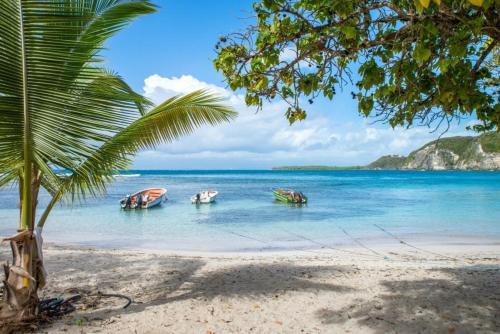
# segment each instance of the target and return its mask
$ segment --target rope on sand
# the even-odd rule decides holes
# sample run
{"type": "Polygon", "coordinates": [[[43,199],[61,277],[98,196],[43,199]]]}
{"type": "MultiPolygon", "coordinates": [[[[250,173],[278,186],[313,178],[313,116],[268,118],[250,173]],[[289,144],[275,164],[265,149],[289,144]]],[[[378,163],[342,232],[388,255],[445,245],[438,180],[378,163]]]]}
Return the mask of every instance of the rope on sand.
{"type": "MultiPolygon", "coordinates": [[[[270,242],[236,232],[217,227],[221,231],[231,234],[244,238],[260,242],[269,245],[274,245],[270,242]]],[[[335,250],[342,251],[358,255],[369,256],[373,256],[369,254],[358,253],[345,250],[338,248],[329,247],[328,244],[324,247],[335,250]]],[[[293,250],[309,253],[321,254],[325,254],[325,253],[318,251],[302,249],[296,247],[292,247],[293,250]]],[[[311,239],[297,235],[291,232],[287,231],[283,229],[284,232],[291,234],[304,239],[312,242],[318,244],[318,243],[311,239]]],[[[349,280],[349,276],[341,270],[339,270],[340,275],[349,280]]]]}
{"type": "Polygon", "coordinates": [[[389,258],[388,257],[372,249],[362,243],[356,238],[354,237],[350,234],[343,228],[339,226],[338,228],[342,230],[344,234],[345,234],[350,238],[357,244],[363,248],[364,248],[379,256],[381,256],[385,258],[389,258]]]}
{"type": "MultiPolygon", "coordinates": [[[[375,254],[361,253],[331,246],[317,241],[310,238],[290,231],[282,228],[279,229],[284,232],[317,245],[323,248],[359,256],[363,256],[381,258],[385,260],[390,260],[390,258],[381,253],[374,250],[363,244],[344,229],[339,227],[344,233],[360,246],[375,254]]],[[[460,261],[459,259],[433,252],[414,246],[402,240],[376,224],[374,224],[375,226],[403,244],[414,249],[437,256],[450,259],[454,261],[460,261]]],[[[235,235],[239,237],[258,242],[272,247],[274,243],[264,240],[255,237],[212,225],[212,227],[229,234],[235,235]]],[[[295,247],[290,248],[294,250],[308,253],[323,254],[323,252],[319,251],[303,249],[295,247]]]]}
{"type": "MultiPolygon", "coordinates": [[[[375,255],[356,252],[343,249],[330,246],[317,241],[307,237],[289,231],[282,228],[280,229],[283,231],[289,234],[302,239],[318,245],[324,248],[326,248],[337,251],[359,256],[365,256],[378,258],[380,257],[379,255],[375,255]]],[[[345,279],[349,279],[349,277],[346,273],[341,270],[339,270],[339,272],[345,279]]],[[[383,259],[388,260],[388,258],[383,256],[382,257],[383,259]]]]}
{"type": "Polygon", "coordinates": [[[294,236],[310,242],[318,245],[324,248],[351,254],[365,256],[374,256],[374,255],[363,253],[351,251],[345,249],[333,247],[329,245],[322,243],[307,237],[289,231],[284,229],[280,229],[284,232],[294,236]]]}
{"type": "MultiPolygon", "coordinates": [[[[92,297],[93,296],[99,298],[105,297],[118,298],[124,299],[128,302],[121,308],[125,309],[132,304],[132,300],[130,297],[120,294],[114,294],[103,293],[99,291],[93,294],[89,293],[77,293],[67,298],[51,298],[45,299],[40,301],[39,305],[39,309],[41,313],[52,316],[59,316],[67,314],[72,312],[76,309],[73,304],[80,301],[84,295],[88,297],[92,297]]],[[[70,290],[76,291],[76,289],[67,289],[70,290]]]]}
{"type": "Polygon", "coordinates": [[[219,228],[219,230],[223,231],[223,232],[231,234],[244,238],[262,243],[270,245],[272,243],[263,240],[252,237],[253,236],[244,235],[240,233],[234,232],[235,231],[219,228]]]}
{"type": "Polygon", "coordinates": [[[111,297],[124,299],[127,301],[125,305],[121,308],[124,309],[125,309],[131,305],[132,301],[133,300],[129,297],[121,294],[111,294],[98,292],[98,296],[101,297],[111,297]]]}
{"type": "MultiPolygon", "coordinates": [[[[340,248],[333,247],[329,245],[319,242],[307,237],[289,231],[285,229],[281,228],[282,231],[289,234],[312,243],[331,250],[347,253],[360,256],[377,257],[381,257],[387,260],[387,257],[365,246],[363,247],[375,253],[374,255],[352,251],[340,248]]],[[[226,233],[235,235],[244,238],[262,243],[270,246],[274,246],[271,242],[260,239],[254,237],[218,227],[215,228],[226,233]]],[[[294,246],[292,249],[299,251],[310,253],[322,254],[322,252],[311,250],[307,250],[298,248],[294,246]]],[[[358,241],[359,245],[361,243],[358,241]]]]}
{"type": "Polygon", "coordinates": [[[455,261],[462,261],[458,259],[450,256],[449,256],[427,250],[413,245],[403,240],[398,237],[380,226],[376,224],[372,224],[376,227],[391,237],[403,244],[409,247],[425,253],[426,253],[455,261]]]}
{"type": "MultiPolygon", "coordinates": [[[[255,241],[271,246],[274,246],[271,242],[260,239],[247,235],[242,234],[231,230],[223,229],[225,228],[216,227],[216,229],[220,229],[219,230],[229,234],[235,235],[240,237],[255,241]]],[[[316,251],[312,250],[308,250],[297,248],[291,248],[294,250],[310,253],[321,254],[323,253],[316,251]]],[[[214,227],[216,226],[211,226],[214,227]]]]}

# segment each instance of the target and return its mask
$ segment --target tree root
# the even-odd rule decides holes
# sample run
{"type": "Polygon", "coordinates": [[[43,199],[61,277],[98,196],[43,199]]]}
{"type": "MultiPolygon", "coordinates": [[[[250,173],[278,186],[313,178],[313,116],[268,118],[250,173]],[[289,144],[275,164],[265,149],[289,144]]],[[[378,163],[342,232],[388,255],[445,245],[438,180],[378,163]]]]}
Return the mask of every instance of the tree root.
{"type": "Polygon", "coordinates": [[[7,303],[0,304],[0,334],[7,334],[23,332],[33,332],[38,330],[42,327],[51,323],[76,310],[75,304],[80,304],[79,308],[83,310],[90,309],[96,309],[101,302],[103,298],[116,298],[123,299],[127,302],[119,309],[124,309],[128,307],[132,304],[132,299],[126,295],[111,293],[103,293],[99,291],[80,290],[75,288],[65,289],[65,293],[71,295],[66,298],[50,298],[42,300],[38,303],[37,310],[37,315],[31,318],[25,318],[19,319],[17,311],[12,311],[9,317],[1,317],[2,310],[6,310],[10,307],[7,303]]]}

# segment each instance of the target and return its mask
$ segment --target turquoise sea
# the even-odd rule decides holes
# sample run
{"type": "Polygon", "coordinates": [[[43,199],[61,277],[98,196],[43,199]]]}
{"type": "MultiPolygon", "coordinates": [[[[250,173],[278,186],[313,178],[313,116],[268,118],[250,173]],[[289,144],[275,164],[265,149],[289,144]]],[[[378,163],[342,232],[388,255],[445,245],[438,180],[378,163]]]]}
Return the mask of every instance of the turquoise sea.
{"type": "MultiPolygon", "coordinates": [[[[450,244],[468,242],[500,243],[500,172],[426,171],[355,171],[130,171],[128,176],[117,178],[105,197],[74,206],[58,206],[53,212],[46,225],[45,241],[101,247],[195,251],[267,251],[347,246],[355,245],[356,241],[376,243],[396,241],[378,227],[404,239],[422,242],[450,244]],[[168,189],[168,200],[160,207],[147,210],[124,211],[119,208],[119,201],[124,195],[147,187],[164,187],[168,189]],[[276,203],[270,191],[274,188],[292,188],[303,191],[309,198],[309,203],[303,207],[276,203]],[[198,206],[190,204],[190,196],[203,189],[215,189],[220,192],[215,204],[198,206]]],[[[19,213],[17,207],[17,188],[0,190],[0,235],[8,235],[15,232],[19,213]]],[[[43,208],[49,198],[43,193],[39,202],[43,208]]]]}

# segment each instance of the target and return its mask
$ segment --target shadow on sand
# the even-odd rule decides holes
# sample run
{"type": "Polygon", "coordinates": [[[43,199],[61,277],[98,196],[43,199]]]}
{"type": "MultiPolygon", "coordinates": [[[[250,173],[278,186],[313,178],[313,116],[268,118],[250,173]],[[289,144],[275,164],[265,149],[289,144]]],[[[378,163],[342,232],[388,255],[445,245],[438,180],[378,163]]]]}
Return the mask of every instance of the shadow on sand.
{"type": "MultiPolygon", "coordinates": [[[[299,265],[282,261],[274,263],[257,263],[253,261],[236,265],[229,263],[221,269],[211,270],[205,259],[194,257],[172,257],[130,253],[125,256],[107,251],[103,252],[91,250],[65,250],[61,252],[53,246],[47,254],[47,264],[51,277],[48,288],[44,293],[46,297],[57,295],[69,287],[88,291],[125,294],[135,301],[128,309],[121,309],[124,300],[116,300],[111,304],[78,312],[72,316],[80,316],[89,321],[108,319],[119,314],[140,312],[149,307],[186,300],[197,300],[203,302],[222,297],[254,298],[271,296],[276,293],[293,293],[299,291],[309,291],[321,294],[334,293],[328,307],[316,310],[313,314],[324,325],[333,329],[336,325],[355,322],[359,326],[368,328],[375,333],[450,333],[497,332],[500,327],[500,268],[496,266],[483,267],[479,266],[433,270],[439,271],[443,279],[397,280],[373,282],[374,286],[381,285],[382,293],[362,299],[356,299],[354,295],[361,291],[349,286],[350,275],[357,275],[347,266],[321,265],[299,265]],[[340,294],[353,294],[347,306],[338,309],[334,296],[340,294]]],[[[6,260],[3,250],[0,254],[0,262],[6,260]]]]}
{"type": "Polygon", "coordinates": [[[148,303],[133,308],[133,310],[140,310],[145,307],[182,300],[192,299],[209,300],[219,297],[229,297],[236,296],[242,298],[249,298],[263,296],[271,296],[276,293],[295,291],[336,292],[342,293],[352,291],[352,288],[340,285],[324,283],[311,280],[313,278],[342,272],[345,268],[338,266],[304,266],[262,263],[258,264],[238,265],[189,277],[181,289],[172,294],[167,292],[148,303]]]}
{"type": "Polygon", "coordinates": [[[131,306],[124,310],[120,308],[124,301],[117,299],[112,303],[100,305],[95,309],[91,308],[80,314],[89,321],[108,319],[118,314],[139,312],[151,306],[191,299],[206,301],[219,297],[230,297],[249,298],[261,296],[271,296],[276,293],[299,291],[330,292],[346,293],[353,290],[352,288],[335,284],[324,283],[322,278],[330,278],[334,275],[345,275],[350,267],[334,266],[305,266],[279,263],[251,263],[243,265],[230,265],[218,270],[201,270],[207,263],[201,258],[156,256],[152,254],[113,255],[110,251],[102,252],[91,250],[67,250],[60,252],[53,246],[51,251],[47,252],[46,261],[51,279],[47,288],[43,293],[43,297],[52,297],[68,289],[91,292],[117,293],[129,296],[134,300],[131,306]]]}
{"type": "Polygon", "coordinates": [[[355,303],[341,309],[321,309],[316,312],[316,316],[325,324],[341,324],[350,320],[358,322],[359,325],[368,327],[375,333],[475,333],[480,332],[497,333],[500,328],[500,268],[475,266],[452,269],[435,269],[448,276],[450,280],[440,279],[408,280],[394,281],[382,281],[381,283],[387,292],[369,300],[359,300],[355,303]]]}

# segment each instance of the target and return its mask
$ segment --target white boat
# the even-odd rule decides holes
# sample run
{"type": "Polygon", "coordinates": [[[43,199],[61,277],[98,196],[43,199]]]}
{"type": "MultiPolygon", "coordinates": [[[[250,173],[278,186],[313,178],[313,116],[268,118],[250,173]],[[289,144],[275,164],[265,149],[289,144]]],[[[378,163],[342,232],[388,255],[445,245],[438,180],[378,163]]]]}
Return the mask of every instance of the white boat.
{"type": "Polygon", "coordinates": [[[218,194],[218,192],[214,190],[205,190],[207,191],[202,191],[198,193],[191,197],[191,200],[192,204],[206,204],[211,203],[215,201],[218,194]]]}
{"type": "Polygon", "coordinates": [[[167,190],[164,188],[148,188],[127,196],[120,201],[120,204],[123,209],[145,209],[153,207],[159,205],[164,202],[167,198],[166,197],[167,190]]]}

